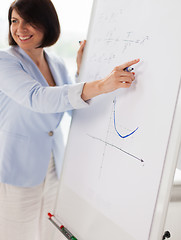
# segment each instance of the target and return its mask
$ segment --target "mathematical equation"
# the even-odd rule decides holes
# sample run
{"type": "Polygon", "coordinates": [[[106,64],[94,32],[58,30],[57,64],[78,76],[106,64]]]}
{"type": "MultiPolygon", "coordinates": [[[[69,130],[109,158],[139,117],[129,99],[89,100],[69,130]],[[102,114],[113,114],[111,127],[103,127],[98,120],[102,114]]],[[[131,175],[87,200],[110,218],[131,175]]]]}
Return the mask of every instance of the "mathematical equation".
{"type": "Polygon", "coordinates": [[[123,47],[122,53],[124,53],[127,49],[128,48],[133,45],[138,45],[140,46],[145,44],[150,38],[148,35],[144,36],[143,36],[140,38],[134,38],[134,36],[133,32],[127,32],[127,36],[123,39],[124,45],[124,49],[123,47]]]}
{"type": "Polygon", "coordinates": [[[90,56],[89,59],[90,62],[102,63],[103,62],[109,64],[122,54],[126,52],[129,48],[134,47],[141,47],[145,45],[150,39],[150,36],[146,35],[138,36],[133,32],[126,32],[124,36],[120,36],[115,37],[113,31],[107,33],[105,38],[99,37],[95,38],[93,42],[94,48],[98,48],[98,51],[93,51],[90,56]]]}

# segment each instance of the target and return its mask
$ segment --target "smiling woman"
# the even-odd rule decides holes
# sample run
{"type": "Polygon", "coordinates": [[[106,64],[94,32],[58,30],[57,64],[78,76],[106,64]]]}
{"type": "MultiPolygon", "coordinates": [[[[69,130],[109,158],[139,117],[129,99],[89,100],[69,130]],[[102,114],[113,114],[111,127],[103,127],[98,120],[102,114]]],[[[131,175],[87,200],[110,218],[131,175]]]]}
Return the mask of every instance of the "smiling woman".
{"type": "Polygon", "coordinates": [[[27,1],[26,4],[20,1],[16,2],[16,1],[11,4],[8,17],[10,29],[9,36],[9,45],[17,45],[17,39],[16,35],[21,35],[25,34],[25,38],[28,30],[33,33],[27,37],[30,37],[34,36],[42,39],[36,39],[40,41],[36,47],[42,48],[53,45],[58,39],[60,35],[60,26],[57,14],[53,5],[51,1],[47,1],[47,4],[42,5],[41,1],[37,1],[33,6],[31,1],[27,1]],[[41,8],[40,9],[39,4],[41,4],[41,8]],[[34,31],[36,34],[34,35],[34,31]],[[13,36],[10,34],[14,34],[13,36]],[[14,36],[16,37],[14,40],[14,36]]]}
{"type": "Polygon", "coordinates": [[[26,52],[27,52],[33,48],[37,48],[40,46],[41,46],[44,35],[44,31],[35,27],[31,24],[27,22],[22,18],[20,16],[15,9],[12,12],[11,16],[10,39],[10,45],[18,45],[26,52]]]}

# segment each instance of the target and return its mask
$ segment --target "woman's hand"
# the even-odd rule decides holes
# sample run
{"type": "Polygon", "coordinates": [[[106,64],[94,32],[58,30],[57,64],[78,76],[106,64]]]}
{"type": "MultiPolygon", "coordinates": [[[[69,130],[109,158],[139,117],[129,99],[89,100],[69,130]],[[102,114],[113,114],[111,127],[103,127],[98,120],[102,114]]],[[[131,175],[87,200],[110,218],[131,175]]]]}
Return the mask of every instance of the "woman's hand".
{"type": "Polygon", "coordinates": [[[126,69],[128,67],[132,66],[132,65],[137,63],[141,60],[138,59],[134,59],[136,60],[131,61],[119,66],[115,67],[111,73],[104,79],[103,79],[101,83],[102,87],[103,94],[104,93],[106,93],[111,92],[119,88],[129,88],[134,80],[135,80],[135,73],[133,72],[128,72],[123,69],[126,69]]]}
{"type": "Polygon", "coordinates": [[[129,72],[125,71],[125,68],[129,67],[139,62],[141,60],[137,59],[134,59],[136,60],[130,61],[128,62],[119,66],[115,67],[111,73],[105,78],[104,79],[85,83],[84,86],[81,97],[85,101],[90,99],[101,94],[107,93],[111,92],[120,88],[129,88],[134,80],[135,78],[135,73],[133,72],[129,72]]]}
{"type": "Polygon", "coordinates": [[[85,48],[86,40],[83,41],[79,43],[81,44],[79,49],[77,53],[77,60],[76,58],[77,64],[77,74],[79,74],[81,62],[82,62],[82,58],[84,49],[85,48]]]}

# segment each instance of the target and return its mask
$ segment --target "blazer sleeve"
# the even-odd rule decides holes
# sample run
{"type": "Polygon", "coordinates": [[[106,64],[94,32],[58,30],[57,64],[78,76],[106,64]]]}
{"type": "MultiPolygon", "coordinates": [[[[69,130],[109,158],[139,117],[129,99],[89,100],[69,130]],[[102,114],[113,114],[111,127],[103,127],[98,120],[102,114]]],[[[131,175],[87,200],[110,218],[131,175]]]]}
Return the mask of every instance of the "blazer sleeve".
{"type": "Polygon", "coordinates": [[[82,100],[81,95],[84,83],[72,84],[65,84],[62,86],[50,87],[46,87],[42,86],[39,82],[28,74],[23,67],[23,63],[14,56],[2,51],[0,54],[0,90],[9,97],[18,103],[36,112],[45,113],[55,113],[62,112],[74,109],[83,108],[88,106],[88,104],[82,100]]]}

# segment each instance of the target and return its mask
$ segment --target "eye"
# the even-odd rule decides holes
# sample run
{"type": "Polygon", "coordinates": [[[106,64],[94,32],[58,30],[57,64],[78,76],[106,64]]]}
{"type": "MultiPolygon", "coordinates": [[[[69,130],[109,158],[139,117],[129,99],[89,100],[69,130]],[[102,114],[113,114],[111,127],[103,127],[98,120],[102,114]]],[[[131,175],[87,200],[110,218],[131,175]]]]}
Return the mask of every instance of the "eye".
{"type": "Polygon", "coordinates": [[[16,19],[11,19],[11,23],[17,23],[18,20],[16,19]]]}

